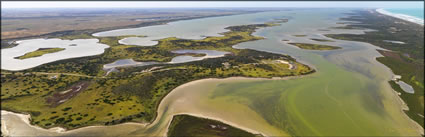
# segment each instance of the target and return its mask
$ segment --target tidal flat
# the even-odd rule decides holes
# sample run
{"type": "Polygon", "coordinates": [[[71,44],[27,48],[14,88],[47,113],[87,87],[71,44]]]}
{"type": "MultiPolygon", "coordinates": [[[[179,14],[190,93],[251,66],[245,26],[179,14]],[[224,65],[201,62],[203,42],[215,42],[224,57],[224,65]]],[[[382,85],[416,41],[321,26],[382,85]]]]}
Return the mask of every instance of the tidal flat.
{"type": "MultiPolygon", "coordinates": [[[[127,123],[110,126],[93,126],[62,132],[43,131],[42,133],[67,136],[72,135],[166,135],[168,127],[174,115],[181,114],[188,114],[213,119],[255,134],[261,134],[267,136],[420,136],[424,130],[402,111],[406,107],[387,82],[391,79],[393,73],[386,67],[374,59],[381,56],[375,49],[381,49],[368,43],[333,39],[332,45],[343,47],[342,49],[323,52],[307,51],[296,48],[281,41],[282,38],[295,42],[309,42],[311,38],[326,38],[325,34],[362,34],[367,30],[345,29],[335,29],[331,27],[340,27],[344,24],[337,24],[338,19],[353,11],[348,9],[326,9],[314,10],[295,10],[275,12],[269,12],[223,17],[215,17],[215,19],[239,22],[243,21],[268,20],[276,18],[292,17],[290,21],[281,25],[259,29],[252,35],[266,38],[260,40],[241,43],[234,47],[238,49],[251,49],[281,54],[286,54],[314,68],[317,72],[307,76],[276,80],[252,79],[209,79],[190,82],[176,88],[163,98],[158,107],[158,116],[149,124],[141,124],[127,123]],[[304,37],[296,37],[292,35],[307,35],[304,37]],[[320,31],[320,29],[329,29],[329,31],[320,31]],[[314,24],[309,20],[315,20],[314,24]]],[[[19,133],[17,128],[10,124],[9,133],[19,133]]],[[[31,135],[32,131],[19,134],[20,135],[31,135]]],[[[7,123],[9,119],[1,120],[7,123]]],[[[186,29],[190,29],[190,22],[186,29]]]]}

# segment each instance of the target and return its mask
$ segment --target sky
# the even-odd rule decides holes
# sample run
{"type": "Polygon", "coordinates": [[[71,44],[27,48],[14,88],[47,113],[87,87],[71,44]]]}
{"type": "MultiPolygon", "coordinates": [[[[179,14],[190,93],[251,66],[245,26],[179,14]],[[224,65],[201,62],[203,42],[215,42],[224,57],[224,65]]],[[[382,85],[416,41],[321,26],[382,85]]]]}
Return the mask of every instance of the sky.
{"type": "Polygon", "coordinates": [[[333,8],[337,7],[344,8],[353,8],[351,7],[361,8],[424,8],[424,1],[412,1],[408,2],[398,1],[374,1],[376,2],[368,1],[330,1],[313,1],[306,2],[286,1],[270,1],[266,2],[256,1],[200,1],[161,1],[157,2],[153,1],[103,1],[105,2],[99,1],[98,2],[92,1],[25,1],[20,1],[16,2],[8,1],[1,1],[1,8],[170,8],[168,7],[177,8],[203,8],[208,7],[212,8],[221,7],[315,7],[324,8],[328,7],[333,8]]]}

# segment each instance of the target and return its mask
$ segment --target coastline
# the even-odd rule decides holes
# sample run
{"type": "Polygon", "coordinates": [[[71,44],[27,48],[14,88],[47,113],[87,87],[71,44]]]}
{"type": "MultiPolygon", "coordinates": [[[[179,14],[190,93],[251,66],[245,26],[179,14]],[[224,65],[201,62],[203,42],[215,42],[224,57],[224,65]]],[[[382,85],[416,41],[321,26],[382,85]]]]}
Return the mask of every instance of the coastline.
{"type": "MultiPolygon", "coordinates": [[[[58,127],[46,128],[48,129],[35,125],[31,124],[30,120],[32,115],[23,113],[10,111],[8,110],[1,110],[1,113],[2,117],[1,122],[2,126],[1,127],[1,131],[3,136],[15,136],[10,134],[12,134],[16,132],[9,133],[12,132],[8,130],[6,124],[7,126],[7,121],[3,119],[3,115],[13,115],[19,118],[22,122],[30,127],[35,130],[39,130],[41,132],[48,133],[52,133],[48,136],[52,136],[54,134],[61,135],[71,134],[75,132],[77,132],[81,130],[85,130],[93,128],[106,127],[110,127],[124,125],[135,125],[143,127],[145,127],[151,123],[131,122],[127,122],[120,124],[108,126],[100,125],[95,125],[83,127],[78,128],[69,130],[62,127],[58,127]]],[[[25,132],[25,130],[22,131],[25,132]]]]}
{"type": "MultiPolygon", "coordinates": [[[[413,104],[407,104],[412,102],[408,100],[406,100],[405,94],[409,94],[402,89],[405,92],[399,91],[395,90],[397,89],[391,88],[398,98],[399,102],[400,102],[402,107],[402,111],[408,116],[410,121],[416,125],[418,125],[414,127],[419,131],[422,136],[425,135],[424,127],[423,126],[423,121],[422,123],[416,120],[418,119],[415,118],[408,114],[412,113],[415,113],[415,108],[408,108],[413,106],[411,105],[413,104]]],[[[377,14],[381,14],[393,17],[405,21],[410,22],[421,25],[423,28],[424,26],[424,20],[417,17],[415,17],[403,14],[395,13],[390,12],[383,9],[376,9],[377,14]]],[[[385,64],[385,63],[378,60],[378,57],[376,57],[375,60],[382,64],[388,68],[389,68],[394,78],[395,74],[400,76],[404,74],[402,73],[397,74],[394,72],[398,70],[392,68],[390,68],[389,64],[385,64]]],[[[383,55],[385,54],[379,53],[383,56],[379,58],[384,58],[388,56],[383,55]]],[[[393,50],[387,49],[383,47],[381,47],[387,51],[392,51],[393,53],[393,50]]],[[[417,113],[415,114],[419,115],[421,114],[417,113]]],[[[411,87],[412,85],[407,84],[411,87]]],[[[412,93],[410,94],[415,94],[416,93],[412,93]]]]}
{"type": "MultiPolygon", "coordinates": [[[[61,133],[66,131],[67,130],[61,127],[55,127],[47,129],[45,129],[41,127],[34,125],[33,126],[30,122],[31,116],[30,114],[19,113],[16,113],[11,111],[3,110],[1,110],[1,115],[10,115],[14,115],[18,117],[26,124],[29,126],[39,130],[44,130],[50,132],[52,132],[61,133]]],[[[7,125],[5,121],[3,121],[3,116],[2,117],[2,121],[1,119],[2,126],[1,128],[3,135],[8,136],[10,136],[7,134],[10,134],[8,129],[6,125],[7,125]]]]}
{"type": "Polygon", "coordinates": [[[375,9],[375,11],[381,14],[393,17],[407,21],[411,22],[424,26],[424,20],[413,16],[403,14],[395,13],[390,12],[385,10],[381,8],[379,9],[375,9]]]}
{"type": "MultiPolygon", "coordinates": [[[[368,12],[362,14],[371,14],[371,16],[364,16],[368,18],[360,19],[348,18],[341,20],[349,21],[353,20],[358,21],[363,23],[372,24],[364,28],[376,29],[378,31],[356,36],[352,35],[339,35],[330,36],[335,39],[355,41],[364,42],[369,43],[379,48],[377,50],[401,52],[413,53],[408,50],[402,50],[391,48],[387,43],[379,41],[379,39],[386,40],[382,38],[378,38],[378,40],[374,41],[374,37],[377,37],[378,33],[380,35],[384,34],[387,35],[396,35],[400,33],[394,33],[383,31],[381,31],[379,27],[375,27],[378,25],[385,26],[384,28],[388,28],[392,26],[395,26],[412,31],[417,31],[417,33],[421,33],[421,29],[423,34],[423,24],[418,24],[418,23],[407,20],[397,17],[394,17],[390,12],[382,13],[387,11],[380,9],[375,9],[373,10],[368,10],[368,12]],[[384,21],[391,21],[387,24],[383,24],[384,21]],[[395,18],[387,18],[389,17],[393,17],[395,18]],[[379,23],[373,23],[377,21],[379,23]]],[[[397,98],[397,102],[400,102],[401,110],[405,114],[409,117],[409,121],[413,121],[413,124],[416,125],[415,127],[420,134],[424,135],[423,123],[424,122],[420,120],[424,118],[418,118],[417,114],[420,114],[421,112],[418,107],[414,107],[416,102],[416,97],[410,97],[414,99],[407,99],[405,91],[399,91],[391,87],[391,89],[397,98]]],[[[404,72],[407,70],[400,69],[391,64],[387,62],[383,62],[379,60],[384,58],[395,59],[380,53],[380,56],[374,57],[376,61],[384,66],[389,69],[392,74],[392,76],[397,75],[403,75],[403,79],[407,77],[410,81],[409,75],[408,77],[409,72],[404,72]]],[[[418,36],[418,39],[424,39],[419,36],[421,35],[410,35],[408,38],[404,37],[404,39],[395,39],[401,41],[409,41],[412,45],[417,44],[417,45],[422,44],[423,48],[423,42],[413,43],[417,40],[411,40],[409,39],[418,36]]],[[[416,94],[418,99],[420,94],[416,94]]],[[[416,47],[410,47],[412,49],[416,47]]],[[[351,25],[356,25],[354,24],[348,24],[351,25]]],[[[413,85],[414,84],[408,84],[413,85]]],[[[423,113],[423,107],[422,110],[423,113]]]]}

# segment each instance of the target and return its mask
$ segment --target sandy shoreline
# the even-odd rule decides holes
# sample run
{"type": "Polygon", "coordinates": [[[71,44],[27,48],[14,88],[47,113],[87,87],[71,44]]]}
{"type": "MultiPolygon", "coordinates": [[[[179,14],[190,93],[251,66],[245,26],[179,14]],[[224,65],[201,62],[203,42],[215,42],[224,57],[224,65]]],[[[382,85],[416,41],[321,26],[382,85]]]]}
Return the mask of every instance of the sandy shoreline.
{"type": "Polygon", "coordinates": [[[42,130],[44,130],[52,132],[61,133],[67,131],[63,128],[59,127],[54,127],[49,129],[45,129],[38,126],[32,125],[30,123],[31,116],[29,114],[25,114],[10,112],[5,110],[1,110],[2,119],[1,124],[2,122],[2,126],[1,129],[5,136],[6,134],[6,137],[9,133],[9,132],[6,125],[7,125],[6,123],[3,119],[3,115],[14,115],[20,118],[25,123],[31,127],[42,130]]]}
{"type": "MultiPolygon", "coordinates": [[[[308,76],[310,76],[310,74],[308,75],[293,76],[281,77],[263,78],[245,77],[239,76],[235,77],[221,78],[209,78],[201,79],[189,82],[181,85],[172,90],[169,94],[175,93],[176,90],[180,90],[185,88],[189,86],[195,85],[206,81],[231,81],[250,80],[254,81],[273,80],[287,80],[296,78],[300,78],[308,76]]],[[[242,125],[237,124],[223,119],[219,117],[209,116],[203,114],[193,113],[176,113],[178,114],[173,114],[171,117],[173,118],[175,116],[184,114],[201,118],[219,121],[239,129],[255,134],[260,134],[263,136],[268,136],[268,135],[262,132],[258,131],[257,130],[248,128],[242,125]]],[[[172,118],[171,120],[167,124],[167,128],[165,134],[163,135],[167,135],[168,131],[168,128],[172,121],[172,118]]],[[[161,102],[165,100],[165,97],[161,102]]]]}
{"type": "Polygon", "coordinates": [[[171,93],[175,90],[186,87],[192,85],[197,84],[204,81],[213,80],[221,80],[225,81],[230,80],[287,80],[296,78],[300,78],[305,77],[311,75],[309,74],[305,75],[293,76],[281,77],[277,77],[265,78],[257,77],[259,78],[251,77],[246,77],[238,76],[234,77],[220,78],[209,78],[201,79],[193,81],[191,81],[187,83],[181,85],[177,87],[170,92],[171,93]]]}
{"type": "MultiPolygon", "coordinates": [[[[55,134],[64,134],[64,135],[75,131],[84,130],[91,128],[108,127],[106,126],[102,126],[96,125],[78,128],[70,130],[60,127],[55,127],[47,129],[40,127],[39,126],[30,124],[30,120],[31,118],[30,114],[25,114],[12,112],[4,110],[1,110],[1,113],[2,117],[1,122],[2,126],[1,127],[1,131],[3,134],[3,136],[15,136],[13,135],[9,135],[11,134],[9,130],[7,129],[7,125],[6,120],[4,120],[3,115],[13,115],[19,117],[19,119],[23,121],[25,124],[34,129],[39,130],[45,132],[49,132],[55,134]]],[[[139,125],[143,127],[147,127],[146,126],[151,123],[145,123],[129,122],[128,122],[120,124],[114,125],[111,126],[118,126],[124,124],[139,125]]]]}
{"type": "Polygon", "coordinates": [[[423,26],[424,24],[424,20],[419,18],[403,14],[393,13],[390,12],[383,9],[376,9],[375,11],[381,14],[382,14],[393,17],[407,21],[415,23],[423,26]]]}

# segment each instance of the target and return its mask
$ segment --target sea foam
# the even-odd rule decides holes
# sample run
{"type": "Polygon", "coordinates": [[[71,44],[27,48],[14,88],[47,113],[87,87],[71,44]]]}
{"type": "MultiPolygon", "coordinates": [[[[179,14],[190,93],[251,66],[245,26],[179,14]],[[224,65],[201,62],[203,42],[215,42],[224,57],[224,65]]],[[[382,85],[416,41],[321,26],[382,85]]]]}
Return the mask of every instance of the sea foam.
{"type": "Polygon", "coordinates": [[[390,12],[383,9],[376,9],[377,12],[382,14],[390,16],[404,20],[415,23],[422,25],[424,25],[424,20],[419,18],[408,15],[395,13],[390,12]]]}

